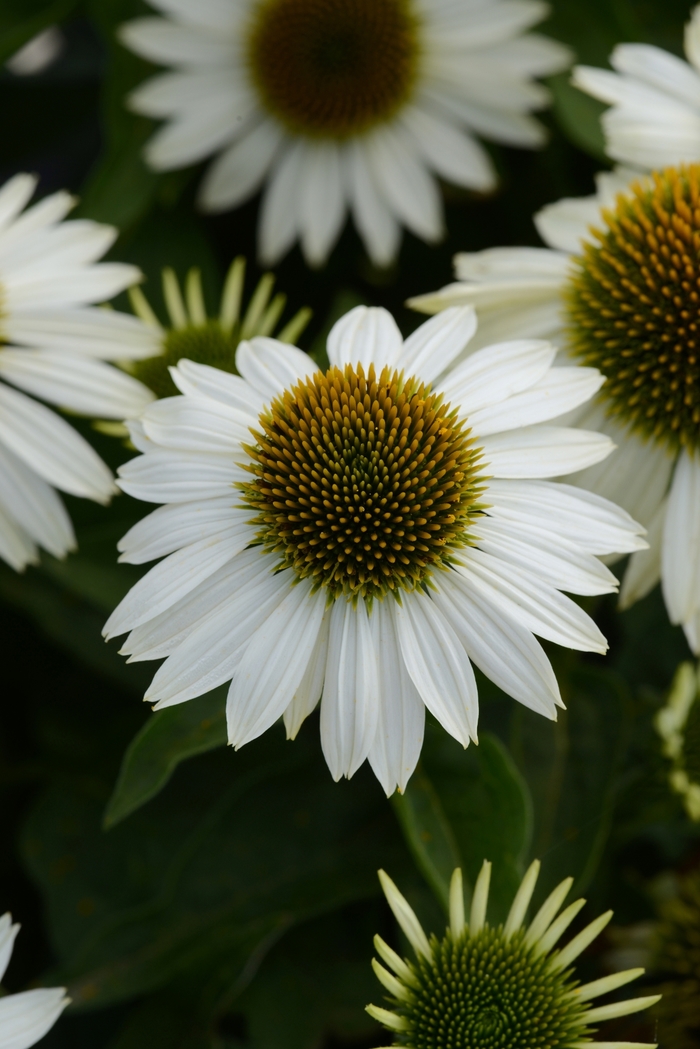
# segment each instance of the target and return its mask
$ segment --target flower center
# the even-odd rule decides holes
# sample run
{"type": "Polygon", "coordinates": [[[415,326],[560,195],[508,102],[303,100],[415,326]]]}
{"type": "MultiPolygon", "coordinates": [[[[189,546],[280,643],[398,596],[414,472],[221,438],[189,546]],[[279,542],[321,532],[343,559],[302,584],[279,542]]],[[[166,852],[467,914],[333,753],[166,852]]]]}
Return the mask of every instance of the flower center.
{"type": "Polygon", "coordinates": [[[473,938],[467,933],[455,941],[449,934],[440,942],[432,940],[433,959],[429,962],[422,958],[413,968],[419,985],[410,987],[408,998],[397,1006],[396,1012],[407,1021],[407,1029],[395,1035],[395,1043],[420,1049],[561,1049],[585,1038],[589,1033],[585,1023],[586,1007],[569,994],[573,983],[570,971],[553,971],[548,956],[535,957],[532,949],[524,946],[522,930],[506,942],[502,929],[486,927],[473,938]]]}
{"type": "Polygon", "coordinates": [[[258,0],[248,38],[248,61],[252,78],[268,110],[294,133],[315,137],[346,138],[363,132],[377,123],[391,118],[409,97],[416,78],[418,60],[417,23],[410,0],[258,0]]]}
{"type": "Polygon", "coordinates": [[[603,389],[611,414],[632,425],[640,435],[661,440],[674,449],[700,447],[700,211],[700,166],[695,165],[654,173],[652,186],[648,181],[632,186],[628,194],[618,196],[616,210],[603,212],[605,229],[594,232],[597,244],[586,244],[566,296],[573,347],[585,363],[598,367],[608,380],[603,389]]]}
{"type": "Polygon", "coordinates": [[[169,373],[169,367],[174,366],[183,358],[211,366],[230,373],[236,373],[235,354],[239,340],[237,326],[230,332],[224,331],[219,321],[211,319],[202,324],[167,330],[163,338],[163,354],[135,362],[130,367],[130,372],[153,391],[158,398],[174,396],[179,393],[169,373]]]}
{"type": "Polygon", "coordinates": [[[242,486],[247,504],[256,511],[260,542],[282,556],[282,567],[293,567],[299,576],[327,588],[332,596],[380,597],[399,588],[411,590],[423,582],[432,567],[449,561],[451,548],[467,545],[470,517],[478,512],[480,450],[474,447],[468,426],[440,397],[418,381],[386,367],[377,378],[374,368],[347,367],[308,377],[279,397],[261,417],[256,446],[249,448],[255,480],[242,486]]]}

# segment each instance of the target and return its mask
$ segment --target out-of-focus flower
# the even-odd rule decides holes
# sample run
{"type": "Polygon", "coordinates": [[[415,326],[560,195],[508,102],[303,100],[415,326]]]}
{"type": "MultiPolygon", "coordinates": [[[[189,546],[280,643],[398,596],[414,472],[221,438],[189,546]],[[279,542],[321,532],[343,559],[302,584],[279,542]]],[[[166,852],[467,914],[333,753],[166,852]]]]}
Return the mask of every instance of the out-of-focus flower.
{"type": "Polygon", "coordinates": [[[55,489],[107,504],[115,491],[111,473],[90,445],[63,419],[33,397],[83,416],[122,419],[138,415],[154,396],[142,383],[106,362],[141,357],[150,351],[149,335],[138,319],[90,304],[107,300],[140,278],[137,268],[119,263],[97,263],[117,237],[114,228],[85,220],[62,222],[75,201],[68,193],[58,192],[24,210],[36,187],[36,178],[24,174],[13,177],[0,190],[0,557],[18,570],[37,559],[39,546],[60,558],[76,545],[71,522],[55,489]]]}
{"type": "Polygon", "coordinates": [[[694,664],[687,662],[680,665],[675,675],[666,705],[656,715],[655,726],[663,742],[663,753],[673,762],[670,777],[671,786],[682,796],[687,813],[692,820],[700,821],[700,705],[698,701],[700,686],[698,671],[694,664]]]}
{"type": "Polygon", "coordinates": [[[522,147],[540,146],[545,135],[530,111],[548,105],[549,93],[532,79],[567,67],[570,53],[556,41],[524,31],[547,15],[547,6],[535,0],[485,0],[479,4],[449,3],[440,0],[164,0],[150,0],[167,18],[143,18],[125,24],[121,40],[138,54],[174,70],[149,80],[129,97],[129,105],[140,113],[169,120],[146,147],[147,162],[158,170],[178,169],[218,153],[201,184],[200,203],[206,210],[219,211],[239,205],[267,182],[260,216],[259,251],[265,263],[275,263],[298,239],[309,263],[323,263],[341,232],[348,209],[374,263],[386,266],[397,254],[402,225],[430,243],[443,235],[442,205],[435,175],[475,191],[489,191],[497,183],[493,165],[476,136],[522,147]]]}
{"type": "Polygon", "coordinates": [[[227,711],[229,739],[236,748],[260,735],[283,715],[291,738],[320,700],[322,747],[333,776],[352,775],[367,757],[387,793],[404,787],[421,753],[425,706],[464,747],[477,736],[478,694],[470,659],[516,700],[553,719],[561,699],[552,669],[533,633],[573,649],[605,652],[606,642],[592,620],[560,590],[593,595],[614,590],[617,582],[596,555],[643,548],[639,526],[614,505],[589,493],[545,480],[599,461],[610,453],[612,442],[600,434],[550,425],[549,421],[585,402],[598,390],[602,378],[594,368],[551,368],[556,350],[546,342],[524,339],[488,348],[463,359],[477,322],[471,307],[448,310],[404,339],[387,311],[358,307],[339,320],[328,337],[329,370],[322,373],[307,355],[272,338],[240,342],[235,356],[239,377],[184,359],[170,373],[183,396],[159,400],[129,430],[142,455],[121,468],[119,485],[136,498],[165,505],[136,525],[121,541],[122,560],[137,563],[166,557],[131,590],[106,623],[108,637],[130,632],[122,651],[136,661],[166,657],[145,697],[159,708],[187,701],[230,679],[227,711]]]}
{"type": "MultiPolygon", "coordinates": [[[[379,935],[374,938],[375,948],[384,965],[374,960],[373,969],[389,996],[390,1007],[367,1006],[369,1014],[393,1033],[393,1045],[421,1049],[497,1049],[583,1049],[599,1046],[609,1049],[631,1049],[630,1042],[597,1042],[592,1038],[599,1023],[645,1010],[659,1001],[659,994],[615,1001],[605,1005],[593,1004],[595,999],[623,987],[644,973],[642,967],[615,973],[587,984],[578,983],[572,963],[594,941],[613,916],[610,910],[589,924],[563,947],[556,945],[586,902],[581,898],[560,911],[573,882],[570,877],[556,887],[527,926],[525,920],[539,872],[539,861],[534,861],[522,881],[504,925],[492,926],[486,921],[491,865],[485,860],[475,886],[468,923],[466,919],[461,872],[456,869],[451,880],[449,926],[442,939],[426,935],[410,905],[383,870],[379,876],[389,905],[414,951],[415,962],[400,957],[379,935]]],[[[638,1043],[634,1049],[654,1049],[638,1043]]]]}
{"type": "Polygon", "coordinates": [[[5,63],[7,69],[16,76],[31,76],[39,74],[49,67],[60,55],[64,46],[64,38],[58,26],[50,26],[32,38],[5,63]]]}
{"type": "MultiPolygon", "coordinates": [[[[0,997],[0,1049],[28,1049],[45,1036],[71,1000],[65,996],[65,988],[40,988],[0,997]]],[[[0,979],[1,981],[10,961],[16,936],[20,928],[19,924],[12,924],[11,915],[7,913],[0,918],[0,979]]]]}

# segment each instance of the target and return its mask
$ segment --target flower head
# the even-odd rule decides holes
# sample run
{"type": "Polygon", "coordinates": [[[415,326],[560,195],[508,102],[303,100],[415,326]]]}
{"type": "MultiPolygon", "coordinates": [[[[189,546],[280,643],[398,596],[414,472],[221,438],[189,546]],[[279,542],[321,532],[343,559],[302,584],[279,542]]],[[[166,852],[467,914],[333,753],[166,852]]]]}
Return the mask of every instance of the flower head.
{"type": "MultiPolygon", "coordinates": [[[[65,994],[65,987],[52,988],[40,988],[0,997],[0,1045],[9,1049],[28,1049],[47,1034],[70,1001],[65,994]]],[[[20,928],[19,924],[13,924],[9,912],[0,917],[0,981],[4,975],[11,957],[16,936],[20,928]]]]}
{"type": "Polygon", "coordinates": [[[672,770],[669,778],[672,788],[682,796],[687,813],[692,820],[700,821],[700,705],[698,701],[700,686],[697,669],[690,661],[680,665],[675,675],[666,705],[656,715],[655,726],[663,742],[664,755],[672,761],[672,770]]]}
{"type": "Polygon", "coordinates": [[[107,362],[137,358],[148,352],[151,341],[143,325],[135,318],[91,305],[110,298],[141,277],[136,267],[115,263],[96,263],[117,237],[115,229],[86,220],[62,222],[75,201],[65,192],[56,193],[25,209],[36,188],[36,178],[19,174],[0,187],[0,557],[17,569],[37,560],[39,546],[60,558],[76,545],[71,523],[56,490],[106,503],[115,491],[111,473],[89,444],[64,419],[26,394],[82,415],[122,420],[139,414],[154,396],[143,384],[107,362]]]}
{"type": "Polygon", "coordinates": [[[145,154],[152,167],[163,170],[185,166],[218,153],[201,186],[200,201],[207,210],[218,211],[238,205],[267,182],[260,219],[260,254],[267,263],[279,259],[299,237],[308,262],[322,264],[336,241],[349,208],[372,260],[384,266],[396,255],[402,225],[429,242],[442,234],[442,213],[435,175],[477,191],[495,186],[495,169],[475,135],[530,148],[543,142],[543,130],[529,113],[547,104],[548,93],[531,78],[559,71],[569,63],[568,51],[552,40],[522,33],[546,14],[544,4],[490,0],[478,5],[450,5],[434,0],[201,0],[196,5],[179,0],[150,0],[166,17],[137,19],[122,27],[122,40],[140,55],[175,69],[146,82],[131,95],[128,103],[138,112],[170,121],[150,141],[145,154]]]}
{"type": "Polygon", "coordinates": [[[656,1010],[662,1043],[670,1049],[695,1049],[700,1031],[700,876],[697,870],[681,879],[675,895],[661,903],[659,910],[659,921],[654,924],[651,936],[651,962],[655,972],[661,978],[659,987],[663,995],[656,1010]]]}
{"type": "Polygon", "coordinates": [[[267,337],[240,342],[236,352],[237,376],[184,359],[170,373],[182,395],[153,403],[129,432],[142,455],[121,468],[119,486],[137,498],[166,504],[139,523],[121,540],[122,559],[136,564],[165,557],[130,591],[105,625],[108,636],[130,632],[122,650],[135,660],[166,658],[145,697],[158,707],[184,702],[230,680],[227,714],[230,743],[241,747],[283,716],[291,738],[321,699],[321,743],[333,776],[352,775],[367,757],[387,792],[406,786],[422,746],[425,706],[465,746],[477,735],[478,703],[472,660],[511,696],[552,719],[561,700],[552,668],[533,633],[575,649],[605,651],[606,642],[592,621],[561,590],[591,595],[615,589],[616,581],[596,555],[642,548],[638,525],[610,503],[549,479],[601,460],[613,445],[599,434],[549,425],[549,421],[589,399],[602,382],[594,368],[551,368],[556,350],[541,340],[520,340],[469,353],[476,322],[472,308],[453,309],[419,327],[405,342],[387,311],[358,307],[336,323],[328,338],[329,367],[324,373],[301,351],[267,337]]]}
{"type": "MultiPolygon", "coordinates": [[[[199,269],[193,268],[187,273],[184,297],[174,270],[165,268],[162,275],[163,293],[171,326],[163,329],[139,286],[132,287],[129,292],[133,310],[152,333],[153,342],[152,355],[128,363],[128,370],[160,397],[170,396],[178,392],[168,370],[184,358],[236,374],[235,355],[239,342],[257,336],[271,336],[285,309],[286,297],[282,292],[272,296],[275,279],[272,274],[265,274],[259,282],[244,312],[242,304],[246,262],[241,256],[232,263],[225,282],[218,317],[207,316],[199,269]]],[[[293,344],[304,329],[311,316],[311,311],[305,308],[299,310],[275,337],[282,342],[293,344]]]]}
{"type": "Polygon", "coordinates": [[[584,985],[577,983],[572,963],[595,939],[613,916],[610,910],[589,924],[563,947],[556,946],[585,903],[581,898],[560,911],[574,879],[568,878],[553,890],[528,926],[524,922],[539,872],[539,861],[535,861],[526,873],[504,924],[492,927],[486,920],[491,864],[485,861],[475,885],[468,924],[466,920],[461,871],[455,869],[450,886],[450,924],[441,941],[434,935],[428,940],[413,910],[383,870],[379,878],[392,911],[415,952],[415,961],[404,960],[377,935],[373,943],[383,963],[373,960],[374,972],[389,994],[391,1009],[369,1005],[367,1011],[394,1034],[393,1044],[418,1049],[497,1049],[582,1049],[600,1044],[609,1049],[629,1048],[629,1043],[592,1041],[596,1023],[644,1010],[659,1001],[659,994],[595,1006],[592,1001],[631,982],[645,971],[639,968],[617,973],[584,985]]]}

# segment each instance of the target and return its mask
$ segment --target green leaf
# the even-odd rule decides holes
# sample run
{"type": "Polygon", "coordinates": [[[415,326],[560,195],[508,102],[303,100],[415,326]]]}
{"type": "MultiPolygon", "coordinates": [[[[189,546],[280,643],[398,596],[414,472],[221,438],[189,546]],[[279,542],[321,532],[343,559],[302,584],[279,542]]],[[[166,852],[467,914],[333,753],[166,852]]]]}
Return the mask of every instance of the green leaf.
{"type": "Polygon", "coordinates": [[[3,0],[0,10],[0,66],[26,43],[39,33],[48,27],[64,20],[78,5],[78,0],[54,0],[48,3],[44,0],[3,0]]]}
{"type": "Polygon", "coordinates": [[[280,935],[299,921],[378,894],[377,867],[401,871],[409,862],[390,812],[370,771],[362,769],[350,783],[333,784],[314,735],[307,732],[290,744],[277,729],[237,752],[227,749],[183,763],[164,792],[106,835],[100,830],[104,799],[91,784],[57,782],[38,802],[25,826],[21,848],[27,867],[42,893],[59,968],[46,979],[66,984],[76,1007],[128,1000],[171,985],[200,996],[206,1011],[215,1011],[243,990],[263,956],[280,935]]]}
{"type": "Polygon", "coordinates": [[[553,112],[562,129],[573,144],[607,165],[610,161],[605,152],[605,142],[600,118],[607,106],[571,85],[568,73],[553,77],[548,82],[553,95],[553,112]]]}
{"type": "Polygon", "coordinates": [[[478,745],[464,749],[437,725],[428,723],[420,770],[414,789],[412,780],[407,787],[405,800],[395,804],[399,821],[418,866],[446,908],[449,882],[454,866],[461,864],[468,894],[485,858],[493,862],[490,904],[493,921],[501,920],[507,912],[522,875],[532,833],[532,806],[527,786],[503,744],[493,735],[484,732],[478,745]]]}
{"type": "Polygon", "coordinates": [[[391,799],[407,843],[421,872],[432,889],[446,912],[449,908],[449,885],[453,870],[463,864],[453,832],[434,786],[420,766],[412,777],[403,795],[396,793],[391,799]]]}
{"type": "Polygon", "coordinates": [[[131,742],[125,754],[117,782],[104,814],[104,828],[113,827],[160,792],[170,779],[180,762],[226,744],[227,740],[225,710],[226,686],[197,699],[154,713],[131,742]]]}
{"type": "Polygon", "coordinates": [[[533,851],[542,861],[543,868],[538,887],[538,898],[547,893],[561,880],[570,875],[576,878],[575,891],[584,892],[594,876],[609,834],[632,717],[631,697],[623,680],[613,672],[573,665],[573,670],[558,673],[567,710],[559,712],[558,722],[550,722],[521,707],[515,711],[511,749],[530,786],[535,803],[536,818],[533,851]]]}

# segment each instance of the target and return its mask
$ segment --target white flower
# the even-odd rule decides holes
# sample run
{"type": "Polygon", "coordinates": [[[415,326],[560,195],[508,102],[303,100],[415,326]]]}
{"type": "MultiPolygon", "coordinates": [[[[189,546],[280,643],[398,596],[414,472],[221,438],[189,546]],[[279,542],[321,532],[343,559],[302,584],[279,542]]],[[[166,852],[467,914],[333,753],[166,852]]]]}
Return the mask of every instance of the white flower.
{"type": "Polygon", "coordinates": [[[478,3],[456,3],[451,0],[216,0],[149,0],[166,18],[140,18],[123,26],[122,42],[149,60],[173,67],[173,71],[150,79],[128,98],[135,111],[169,121],[147,145],[146,160],[158,171],[184,167],[218,153],[201,186],[200,203],[209,212],[238,206],[267,182],[260,218],[259,241],[261,258],[267,263],[280,259],[299,237],[308,262],[321,264],[335,244],[349,209],[372,260],[386,266],[398,251],[401,225],[431,243],[442,235],[442,207],[435,176],[477,191],[491,190],[496,180],[492,163],[475,135],[530,149],[543,143],[543,130],[529,113],[548,104],[548,92],[531,78],[559,71],[569,65],[569,52],[557,42],[524,31],[547,15],[547,6],[537,0],[482,0],[478,3]]]}
{"type": "Polygon", "coordinates": [[[610,61],[615,72],[581,65],[574,70],[573,83],[581,89],[612,106],[602,117],[607,153],[615,160],[647,170],[700,160],[700,7],[695,7],[685,30],[685,47],[688,63],[656,46],[643,44],[622,44],[614,49],[610,61]]]}
{"type": "Polygon", "coordinates": [[[463,357],[477,324],[472,308],[451,309],[424,324],[404,342],[389,313],[359,306],[336,323],[328,338],[329,371],[323,374],[302,351],[265,337],[238,346],[236,377],[184,359],[170,373],[183,396],[156,401],[130,429],[141,455],[121,468],[119,485],[133,497],[165,504],[133,527],[121,541],[122,560],[137,564],[164,557],[126,596],[104,627],[109,638],[130,631],[122,650],[134,660],[166,658],[145,697],[158,708],[184,702],[230,680],[227,708],[229,740],[236,748],[257,737],[283,715],[290,738],[321,699],[322,748],[334,778],[352,775],[367,757],[387,793],[405,786],[422,748],[424,705],[463,746],[476,737],[479,706],[472,661],[511,696],[552,719],[561,700],[551,665],[532,633],[573,649],[605,652],[606,642],[592,620],[560,590],[595,595],[615,589],[616,581],[596,555],[641,549],[640,529],[624,511],[589,493],[547,480],[602,460],[613,442],[595,433],[549,425],[551,420],[589,399],[601,385],[596,369],[551,367],[556,350],[543,340],[517,340],[463,357]]]}
{"type": "MultiPolygon", "coordinates": [[[[41,1039],[51,1028],[70,1001],[65,995],[65,987],[53,988],[41,988],[3,996],[0,1000],[0,1049],[28,1049],[41,1039]]],[[[6,913],[0,919],[0,980],[2,980],[10,960],[16,936],[20,928],[19,924],[12,924],[10,914],[6,913]]]]}
{"type": "Polygon", "coordinates": [[[116,238],[115,229],[84,220],[61,222],[74,203],[68,193],[57,192],[23,211],[37,186],[35,177],[17,174],[0,189],[0,557],[18,570],[37,559],[38,545],[59,558],[76,545],[70,520],[55,489],[106,503],[115,491],[110,471],[87,442],[65,420],[25,394],[27,393],[78,414],[121,419],[139,414],[153,396],[146,387],[105,361],[143,356],[152,351],[148,331],[138,319],[88,304],[107,300],[140,277],[137,268],[117,263],[95,264],[116,238]]]}
{"type": "Polygon", "coordinates": [[[567,358],[578,350],[588,364],[595,354],[609,380],[593,404],[570,422],[607,433],[618,447],[609,460],[575,475],[573,482],[619,503],[648,530],[649,549],[632,554],[623,582],[619,603],[623,609],[646,595],[660,580],[671,622],[682,625],[693,652],[700,654],[700,411],[695,392],[700,373],[695,347],[695,284],[691,284],[696,254],[698,212],[688,212],[683,198],[697,190],[700,168],[671,169],[635,183],[629,168],[598,176],[598,194],[587,198],[566,199],[545,208],[534,218],[539,232],[550,248],[502,248],[455,256],[458,281],[439,292],[410,300],[415,307],[429,313],[466,302],[478,307],[481,328],[492,338],[509,338],[514,334],[553,339],[567,358]],[[588,304],[571,306],[583,273],[590,282],[590,262],[601,267],[599,243],[608,255],[603,280],[608,282],[607,290],[598,285],[595,311],[591,312],[591,286],[587,287],[588,304]],[[626,247],[616,246],[610,230],[612,222],[626,247]],[[617,225],[621,217],[628,227],[622,233],[617,225]]]}

